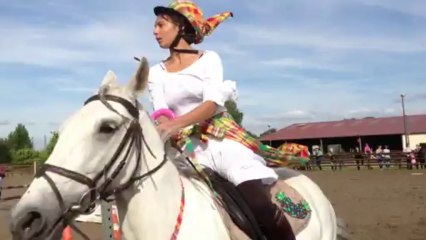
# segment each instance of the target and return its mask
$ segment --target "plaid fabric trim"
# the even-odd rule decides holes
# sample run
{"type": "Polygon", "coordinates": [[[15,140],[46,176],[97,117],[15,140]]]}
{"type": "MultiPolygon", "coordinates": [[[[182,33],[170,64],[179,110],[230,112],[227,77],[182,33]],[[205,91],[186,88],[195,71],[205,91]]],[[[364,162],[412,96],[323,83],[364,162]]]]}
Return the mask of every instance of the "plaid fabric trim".
{"type": "Polygon", "coordinates": [[[196,36],[195,43],[197,44],[203,41],[204,36],[210,35],[217,26],[222,22],[226,20],[229,16],[233,16],[231,12],[225,12],[217,14],[211,17],[206,20],[204,17],[203,11],[194,3],[189,1],[173,1],[168,7],[173,9],[185,16],[189,21],[194,28],[196,32],[196,36]]]}
{"type": "Polygon", "coordinates": [[[225,12],[217,14],[211,17],[206,20],[206,30],[205,35],[210,35],[215,28],[217,28],[218,25],[226,20],[227,18],[232,17],[233,17],[233,13],[228,11],[229,12],[225,12]]]}
{"type": "MultiPolygon", "coordinates": [[[[226,138],[234,140],[241,143],[250,149],[255,153],[263,157],[267,163],[268,166],[275,167],[287,166],[290,164],[303,164],[304,158],[298,157],[292,153],[279,150],[263,144],[245,131],[246,130],[237,124],[228,112],[224,112],[215,116],[202,125],[195,125],[192,127],[179,132],[175,139],[178,146],[181,147],[192,145],[190,138],[191,136],[195,136],[202,140],[202,142],[208,144],[208,138],[213,137],[217,139],[221,139],[226,138]]],[[[195,160],[195,155],[193,155],[193,156],[195,160]]]]}

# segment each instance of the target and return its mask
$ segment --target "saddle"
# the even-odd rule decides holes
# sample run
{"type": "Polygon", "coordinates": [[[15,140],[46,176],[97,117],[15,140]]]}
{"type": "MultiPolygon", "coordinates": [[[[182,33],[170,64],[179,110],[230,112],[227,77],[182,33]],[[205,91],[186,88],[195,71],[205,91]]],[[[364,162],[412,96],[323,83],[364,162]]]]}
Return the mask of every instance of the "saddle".
{"type": "MultiPolygon", "coordinates": [[[[203,166],[202,170],[209,179],[210,185],[217,194],[216,201],[218,208],[228,225],[229,230],[234,239],[247,239],[246,236],[253,240],[266,240],[254,216],[243,197],[234,184],[230,182],[208,167],[203,166]]],[[[300,194],[283,180],[278,180],[274,185],[264,188],[271,194],[271,201],[280,207],[283,211],[292,228],[293,232],[295,236],[305,228],[309,222],[311,214],[309,206],[300,194]]],[[[176,159],[177,167],[183,171],[188,173],[193,171],[198,172],[199,176],[203,179],[202,175],[193,163],[184,155],[182,155],[182,151],[173,144],[168,153],[172,158],[176,159]],[[187,163],[191,165],[189,172],[186,171],[189,169],[187,163]]]]}
{"type": "MultiPolygon", "coordinates": [[[[230,182],[211,169],[207,168],[203,168],[208,177],[214,190],[217,194],[221,205],[230,217],[233,223],[249,238],[255,240],[266,240],[253,214],[242,196],[234,184],[230,182]]],[[[295,235],[295,236],[306,227],[310,219],[310,210],[308,205],[300,194],[283,181],[279,181],[272,187],[266,189],[270,191],[274,198],[270,199],[276,204],[281,207],[291,226],[295,235]],[[299,202],[296,204],[292,203],[294,202],[299,202]]]]}
{"type": "Polygon", "coordinates": [[[208,168],[203,168],[209,178],[211,182],[213,188],[219,196],[221,201],[222,206],[225,210],[230,216],[232,220],[250,239],[257,240],[266,240],[253,214],[250,210],[245,201],[235,186],[230,182],[224,178],[214,171],[208,168]]]}

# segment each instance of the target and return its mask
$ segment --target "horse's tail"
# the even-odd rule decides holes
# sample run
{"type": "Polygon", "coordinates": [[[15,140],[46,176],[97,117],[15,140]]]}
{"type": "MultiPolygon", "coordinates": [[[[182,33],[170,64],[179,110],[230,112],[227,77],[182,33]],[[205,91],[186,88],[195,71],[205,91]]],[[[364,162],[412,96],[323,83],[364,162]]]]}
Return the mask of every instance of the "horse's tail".
{"type": "Polygon", "coordinates": [[[342,218],[338,218],[337,221],[337,240],[350,240],[349,235],[347,231],[347,225],[342,218]]]}

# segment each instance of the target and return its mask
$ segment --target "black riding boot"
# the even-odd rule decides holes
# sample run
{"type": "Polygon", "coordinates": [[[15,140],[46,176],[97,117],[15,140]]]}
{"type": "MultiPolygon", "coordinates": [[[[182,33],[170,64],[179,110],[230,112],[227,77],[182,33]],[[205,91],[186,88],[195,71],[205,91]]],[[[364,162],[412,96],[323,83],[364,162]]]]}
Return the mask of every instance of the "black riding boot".
{"type": "Polygon", "coordinates": [[[263,184],[261,180],[254,180],[250,181],[247,181],[240,184],[237,187],[241,193],[244,198],[257,221],[261,229],[264,233],[268,240],[295,240],[295,236],[289,223],[282,210],[272,202],[266,191],[263,184]]]}

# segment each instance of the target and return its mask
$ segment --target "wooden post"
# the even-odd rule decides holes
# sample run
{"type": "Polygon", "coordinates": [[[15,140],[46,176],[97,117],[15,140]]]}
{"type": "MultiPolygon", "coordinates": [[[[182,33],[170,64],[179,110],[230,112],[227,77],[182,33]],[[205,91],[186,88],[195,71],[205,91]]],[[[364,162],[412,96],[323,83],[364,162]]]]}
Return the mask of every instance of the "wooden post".
{"type": "Polygon", "coordinates": [[[362,140],[360,136],[359,136],[357,140],[358,140],[359,148],[360,152],[363,152],[362,144],[362,140]]]}
{"type": "Polygon", "coordinates": [[[37,169],[37,164],[35,160],[33,162],[33,176],[35,176],[37,169]]]}

